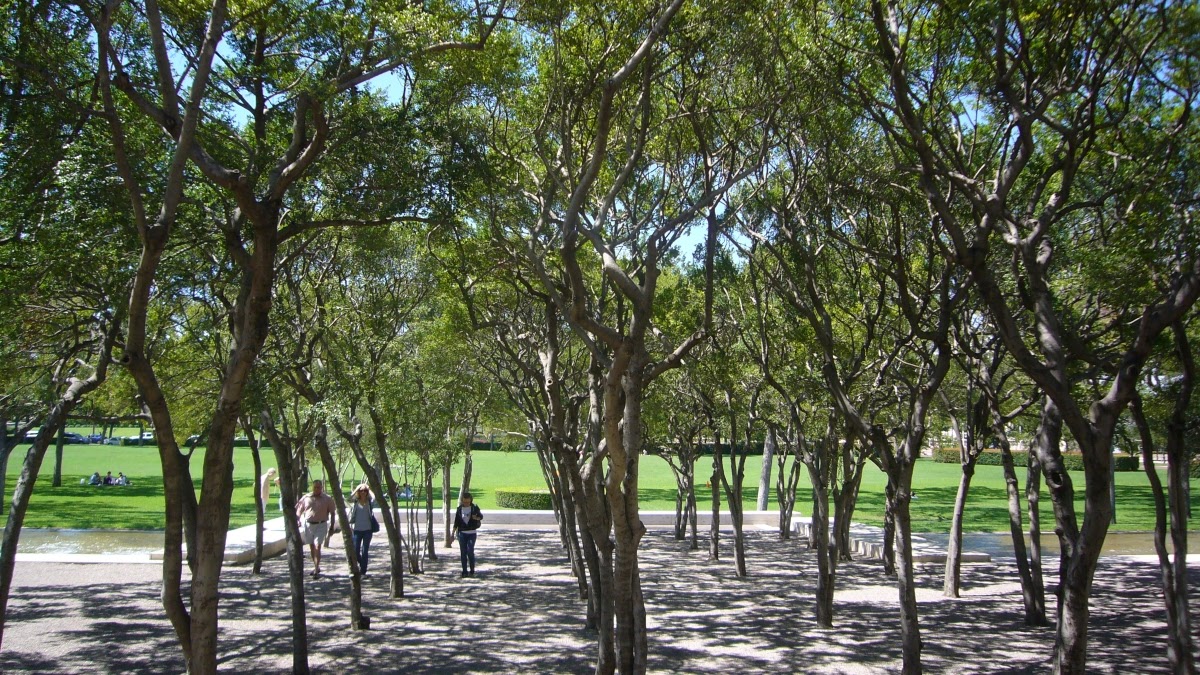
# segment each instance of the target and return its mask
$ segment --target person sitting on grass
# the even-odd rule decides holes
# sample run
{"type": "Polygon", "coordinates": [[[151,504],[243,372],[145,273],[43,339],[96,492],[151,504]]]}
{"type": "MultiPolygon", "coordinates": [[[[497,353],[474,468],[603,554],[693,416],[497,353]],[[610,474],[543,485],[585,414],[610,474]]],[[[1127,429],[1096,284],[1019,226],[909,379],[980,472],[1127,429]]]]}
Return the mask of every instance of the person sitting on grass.
{"type": "Polygon", "coordinates": [[[112,475],[110,470],[103,480],[103,485],[110,486],[115,484],[115,480],[112,475]]]}
{"type": "Polygon", "coordinates": [[[90,479],[89,478],[88,484],[92,486],[100,486],[102,483],[102,479],[98,471],[94,472],[90,479]]]}
{"type": "Polygon", "coordinates": [[[129,486],[132,484],[128,479],[123,472],[119,472],[118,476],[116,480],[115,485],[120,486],[129,486]]]}

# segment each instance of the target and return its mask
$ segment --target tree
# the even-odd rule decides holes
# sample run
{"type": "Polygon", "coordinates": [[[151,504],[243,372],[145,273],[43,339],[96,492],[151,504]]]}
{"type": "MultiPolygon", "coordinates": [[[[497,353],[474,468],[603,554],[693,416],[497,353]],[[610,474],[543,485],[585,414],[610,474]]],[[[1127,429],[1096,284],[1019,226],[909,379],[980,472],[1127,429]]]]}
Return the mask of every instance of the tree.
{"type": "Polygon", "coordinates": [[[265,9],[237,7],[230,17],[224,0],[217,0],[202,18],[172,6],[166,13],[152,0],[144,6],[145,24],[126,20],[115,1],[91,18],[99,36],[99,79],[123,181],[128,189],[143,242],[143,255],[130,303],[130,334],[123,359],[135,376],[158,429],[171,431],[169,408],[144,349],[144,326],[150,289],[188,183],[185,168],[195,169],[224,202],[215,216],[215,231],[236,273],[239,290],[230,315],[231,347],[208,430],[202,493],[196,515],[196,561],[193,567],[190,615],[179,594],[179,524],[183,492],[191,490],[172,444],[161,445],[168,513],[164,573],[164,601],[191,670],[205,673],[216,669],[218,584],[229,514],[232,445],[246,382],[267,336],[279,246],[304,232],[344,222],[338,219],[284,222],[290,200],[300,196],[295,188],[343,130],[338,114],[362,84],[404,66],[411,72],[431,56],[460,49],[480,50],[503,13],[504,8],[480,5],[471,14],[441,7],[433,11],[364,7],[360,13],[345,5],[295,13],[293,7],[280,5],[265,9]],[[124,147],[124,126],[110,90],[115,85],[141,116],[160,126],[173,150],[157,219],[146,217],[146,194],[124,147]],[[221,138],[239,134],[224,126],[226,106],[236,106],[249,122],[240,143],[225,145],[221,138]],[[155,84],[147,88],[126,66],[145,55],[135,50],[148,43],[155,84]],[[167,45],[189,45],[192,26],[207,21],[200,50],[172,49],[167,45]],[[231,32],[217,72],[212,67],[216,44],[231,32]],[[112,41],[114,25],[134,39],[112,41]],[[181,109],[179,86],[190,82],[186,103],[181,109]],[[331,43],[326,32],[331,25],[339,28],[331,43]],[[175,72],[180,65],[190,78],[175,72]]]}
{"type": "Polygon", "coordinates": [[[916,178],[945,235],[941,256],[969,273],[1013,359],[1047,396],[1036,453],[1054,504],[1062,551],[1055,656],[1055,672],[1077,673],[1085,671],[1089,590],[1113,509],[1109,500],[1111,451],[1114,432],[1159,334],[1190,311],[1200,293],[1200,255],[1180,195],[1195,193],[1193,172],[1179,170],[1195,148],[1196,59],[1185,45],[1197,18],[1195,6],[1105,3],[1082,12],[1056,5],[975,4],[968,8],[933,6],[917,12],[873,1],[869,17],[846,13],[850,31],[862,26],[862,43],[840,46],[873,59],[854,87],[882,130],[898,145],[897,163],[916,178]],[[1104,330],[1119,336],[1116,350],[1073,337],[1073,289],[1092,296],[1104,330]],[[1075,515],[1073,483],[1063,467],[1058,445],[1063,423],[1083,453],[1086,483],[1083,521],[1075,515]],[[1070,368],[1079,362],[1100,364],[1106,389],[1094,397],[1073,388],[1070,368]],[[1099,269],[1118,270],[1129,255],[1152,271],[1148,277],[1102,284],[1099,269]],[[1067,281],[1070,259],[1079,260],[1092,283],[1077,290],[1067,281]],[[994,269],[1011,265],[1018,286],[1007,293],[994,269]]]}

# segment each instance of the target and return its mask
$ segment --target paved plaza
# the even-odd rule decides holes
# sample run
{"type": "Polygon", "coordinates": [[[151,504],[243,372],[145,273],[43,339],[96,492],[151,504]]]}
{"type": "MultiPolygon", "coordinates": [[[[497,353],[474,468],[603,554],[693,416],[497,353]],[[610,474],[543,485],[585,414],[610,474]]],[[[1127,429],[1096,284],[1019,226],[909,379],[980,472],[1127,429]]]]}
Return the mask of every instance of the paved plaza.
{"type": "MultiPolygon", "coordinates": [[[[355,633],[348,628],[347,574],[340,548],[330,552],[322,579],[306,579],[311,668],[316,672],[493,673],[589,673],[594,668],[594,636],[583,627],[584,610],[555,532],[546,530],[490,529],[480,533],[478,578],[459,579],[457,549],[439,549],[439,560],[427,562],[425,575],[406,575],[406,598],[387,598],[386,549],[380,537],[372,550],[372,574],[364,582],[364,612],[372,618],[372,630],[355,633]]],[[[819,630],[812,621],[815,556],[799,541],[781,541],[770,531],[748,532],[749,578],[734,578],[731,547],[720,562],[709,562],[706,551],[691,552],[667,532],[651,531],[643,541],[641,565],[650,634],[650,671],[666,673],[739,672],[896,673],[900,663],[897,592],[876,561],[857,561],[840,566],[835,629],[819,630]]],[[[0,662],[0,671],[51,673],[181,673],[181,654],[159,603],[160,567],[152,564],[74,564],[26,561],[18,563],[0,662]]],[[[964,566],[964,598],[952,600],[941,597],[941,566],[918,567],[920,616],[927,673],[1047,673],[1054,631],[1024,626],[1013,564],[999,559],[991,564],[964,566]]],[[[1155,564],[1105,557],[1097,576],[1092,602],[1089,671],[1099,673],[1167,673],[1163,614],[1155,564]]],[[[227,566],[223,580],[220,666],[231,673],[290,671],[290,610],[286,563],[283,557],[267,560],[259,577],[246,566],[227,566]]],[[[1200,568],[1191,566],[1192,609],[1200,605],[1200,568]]],[[[1056,564],[1048,563],[1047,578],[1053,581],[1056,564]]]]}

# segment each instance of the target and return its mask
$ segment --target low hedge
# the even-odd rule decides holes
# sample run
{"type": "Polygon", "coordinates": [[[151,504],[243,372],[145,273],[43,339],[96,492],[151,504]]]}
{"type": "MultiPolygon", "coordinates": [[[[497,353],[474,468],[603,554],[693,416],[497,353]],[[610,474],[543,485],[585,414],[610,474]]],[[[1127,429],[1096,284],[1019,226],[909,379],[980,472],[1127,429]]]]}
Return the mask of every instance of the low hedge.
{"type": "Polygon", "coordinates": [[[496,503],[498,507],[503,508],[529,510],[553,510],[552,496],[546,490],[536,491],[529,489],[506,488],[495,490],[496,503]]]}
{"type": "MultiPolygon", "coordinates": [[[[1115,471],[1139,471],[1140,463],[1138,456],[1121,455],[1113,457],[1115,471]]],[[[934,450],[933,457],[934,461],[944,463],[960,463],[960,454],[957,448],[940,447],[934,450]]],[[[986,450],[977,457],[976,465],[982,465],[999,466],[1003,464],[1003,453],[998,450],[986,450]]],[[[1065,468],[1070,471],[1083,471],[1083,455],[1076,453],[1064,453],[1062,457],[1065,468]]],[[[1014,466],[1023,467],[1027,462],[1027,451],[1012,451],[1014,466]]]]}

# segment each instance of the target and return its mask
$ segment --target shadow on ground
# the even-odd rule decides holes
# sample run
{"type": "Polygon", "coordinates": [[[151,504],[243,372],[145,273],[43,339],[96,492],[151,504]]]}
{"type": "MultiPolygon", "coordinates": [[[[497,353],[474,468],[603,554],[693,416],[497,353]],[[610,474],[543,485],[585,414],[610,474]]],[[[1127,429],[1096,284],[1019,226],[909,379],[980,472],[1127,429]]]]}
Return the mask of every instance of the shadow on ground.
{"type": "MultiPolygon", "coordinates": [[[[584,610],[554,532],[488,529],[480,534],[478,578],[459,579],[457,549],[443,549],[422,575],[406,575],[406,598],[387,599],[387,551],[375,546],[372,575],[365,580],[364,605],[373,622],[371,631],[349,631],[346,593],[349,585],[340,548],[331,552],[324,577],[306,582],[311,665],[315,672],[498,672],[591,673],[594,665],[594,636],[582,626],[584,610]]],[[[750,577],[734,578],[731,559],[714,562],[664,533],[650,532],[643,542],[641,567],[648,612],[652,672],[732,672],[895,673],[900,663],[897,593],[876,562],[860,561],[841,565],[835,629],[819,629],[812,618],[815,559],[801,541],[781,541],[770,532],[748,532],[750,577]]],[[[160,568],[152,565],[88,565],[21,563],[18,567],[0,661],[2,672],[182,672],[180,651],[159,604],[160,568]]],[[[963,598],[942,599],[940,567],[917,569],[925,670],[943,673],[1048,673],[1054,631],[1023,626],[1019,591],[1010,563],[966,566],[963,598]]],[[[1089,673],[1167,672],[1162,609],[1155,566],[1107,558],[1098,572],[1092,604],[1089,673]]],[[[290,604],[284,559],[268,560],[260,577],[245,567],[226,568],[222,600],[221,669],[233,672],[287,672],[291,664],[290,604]]],[[[1197,607],[1200,569],[1192,568],[1192,608],[1197,607]]]]}

